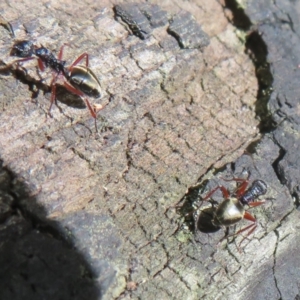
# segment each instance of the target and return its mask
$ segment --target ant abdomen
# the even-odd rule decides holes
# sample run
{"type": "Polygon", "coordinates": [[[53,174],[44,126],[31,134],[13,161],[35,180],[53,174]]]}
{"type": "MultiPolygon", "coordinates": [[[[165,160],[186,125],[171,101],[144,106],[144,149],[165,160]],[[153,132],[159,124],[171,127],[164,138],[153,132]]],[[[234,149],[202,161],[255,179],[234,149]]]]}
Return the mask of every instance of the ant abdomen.
{"type": "Polygon", "coordinates": [[[66,76],[71,85],[72,85],[79,90],[80,90],[85,94],[94,98],[100,98],[101,96],[101,88],[100,83],[97,78],[95,74],[93,73],[91,69],[83,66],[74,66],[68,73],[66,76]]]}
{"type": "Polygon", "coordinates": [[[267,185],[264,181],[260,180],[255,180],[245,193],[240,197],[239,201],[244,205],[248,204],[251,202],[252,202],[258,197],[262,195],[266,194],[267,190],[267,185]]]}

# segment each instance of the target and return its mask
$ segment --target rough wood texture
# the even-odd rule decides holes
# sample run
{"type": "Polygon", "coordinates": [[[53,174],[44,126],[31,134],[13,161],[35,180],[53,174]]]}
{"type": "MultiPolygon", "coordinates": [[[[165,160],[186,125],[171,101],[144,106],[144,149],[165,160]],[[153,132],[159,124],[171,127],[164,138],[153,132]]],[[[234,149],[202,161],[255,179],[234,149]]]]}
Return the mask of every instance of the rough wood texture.
{"type": "MultiPolygon", "coordinates": [[[[1,73],[1,113],[0,134],[1,156],[4,166],[3,174],[9,174],[9,184],[1,188],[13,198],[13,208],[5,215],[1,230],[6,233],[1,251],[14,265],[7,265],[1,271],[1,278],[15,277],[19,280],[6,285],[1,281],[2,299],[40,299],[41,294],[47,299],[53,299],[53,293],[64,299],[82,299],[82,293],[89,299],[132,299],[216,299],[220,298],[251,299],[256,289],[271,299],[280,298],[279,284],[273,277],[276,265],[284,259],[285,244],[279,242],[289,236],[289,219],[294,220],[297,216],[289,190],[279,185],[277,176],[271,164],[277,160],[280,151],[268,136],[264,139],[252,159],[244,156],[234,164],[236,177],[247,168],[253,177],[267,180],[270,187],[268,197],[273,199],[264,207],[256,210],[259,223],[254,239],[246,243],[243,253],[239,253],[234,242],[225,247],[216,245],[223,233],[192,235],[181,227],[183,219],[174,207],[191,187],[210,170],[235,160],[258,134],[255,105],[258,86],[253,63],[244,51],[244,32],[236,30],[227,20],[221,4],[216,1],[177,1],[135,9],[133,16],[138,15],[138,26],[130,27],[135,35],[129,34],[128,29],[115,18],[114,4],[125,5],[121,2],[45,1],[34,7],[30,1],[2,6],[0,13],[13,24],[17,40],[30,39],[56,52],[63,43],[69,42],[72,47],[66,47],[65,58],[69,64],[81,53],[86,51],[91,55],[90,64],[102,84],[103,96],[99,103],[108,103],[98,118],[100,134],[95,133],[91,116],[78,99],[61,88],[58,97],[58,107],[52,109],[53,118],[48,117],[50,72],[38,74],[35,61],[23,63],[28,73],[16,74],[13,67],[1,73]],[[17,215],[25,223],[26,233],[19,229],[15,239],[11,240],[12,230],[17,230],[12,218],[17,215]],[[158,22],[148,21],[144,13],[153,10],[161,17],[158,22]],[[180,22],[193,32],[191,41],[181,26],[180,22]],[[30,287],[18,294],[19,286],[30,287]],[[80,275],[75,262],[84,270],[80,275]],[[52,280],[53,273],[60,279],[56,281],[52,280]],[[60,275],[73,273],[74,277],[60,275]],[[8,249],[14,249],[8,257],[8,249]],[[41,82],[40,75],[47,80],[41,82]],[[269,285],[262,281],[268,279],[269,285]]],[[[0,26],[0,60],[7,65],[14,59],[8,56],[13,41],[6,29],[0,26]]]]}
{"type": "MultiPolygon", "coordinates": [[[[299,21],[300,11],[298,2],[283,1],[271,4],[264,1],[250,1],[244,12],[249,16],[253,24],[256,25],[264,41],[267,52],[266,58],[269,65],[273,81],[273,91],[271,95],[269,105],[274,128],[270,136],[279,149],[279,154],[273,165],[274,169],[281,184],[287,187],[288,192],[294,203],[293,210],[285,215],[276,231],[277,242],[274,248],[274,260],[272,264],[269,281],[273,283],[276,293],[276,299],[299,299],[300,295],[299,282],[300,266],[298,258],[300,241],[299,226],[299,188],[300,184],[299,159],[299,119],[299,77],[300,71],[298,67],[300,60],[299,49],[300,45],[299,34],[299,21]]],[[[278,199],[287,205],[288,201],[285,197],[278,199]]]]}

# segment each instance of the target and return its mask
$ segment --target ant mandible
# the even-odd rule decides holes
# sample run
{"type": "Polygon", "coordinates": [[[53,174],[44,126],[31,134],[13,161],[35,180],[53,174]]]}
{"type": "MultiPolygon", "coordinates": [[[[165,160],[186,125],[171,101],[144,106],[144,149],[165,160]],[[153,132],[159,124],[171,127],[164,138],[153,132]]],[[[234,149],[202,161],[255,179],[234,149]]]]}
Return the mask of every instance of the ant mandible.
{"type": "Polygon", "coordinates": [[[49,109],[49,115],[53,104],[56,100],[56,83],[58,79],[62,77],[64,80],[64,85],[66,89],[80,97],[85,103],[95,121],[95,127],[97,132],[96,114],[105,107],[98,104],[92,106],[85,96],[89,96],[95,98],[101,98],[101,86],[96,76],[89,67],[89,57],[87,53],[81,54],[69,67],[65,67],[66,61],[62,60],[64,45],[61,46],[57,59],[51,51],[44,47],[37,47],[30,41],[25,40],[15,43],[11,51],[12,56],[22,57],[13,63],[18,63],[34,59],[37,59],[39,70],[44,71],[46,67],[52,68],[51,95],[51,101],[49,109]],[[78,64],[85,59],[85,66],[79,65],[78,64]]]}
{"type": "MultiPolygon", "coordinates": [[[[246,236],[241,240],[240,245],[246,237],[253,233],[257,226],[256,220],[249,212],[244,209],[246,205],[250,207],[256,207],[265,203],[265,201],[254,201],[260,196],[266,194],[267,190],[267,185],[264,181],[260,180],[256,180],[249,186],[249,179],[233,178],[233,179],[224,181],[230,181],[232,180],[240,183],[238,187],[235,192],[231,193],[224,186],[220,185],[215,188],[208,193],[203,199],[203,201],[207,201],[217,190],[221,190],[224,199],[217,207],[213,214],[212,223],[215,227],[220,227],[222,226],[228,228],[228,227],[237,223],[243,219],[249,220],[253,223],[239,230],[233,235],[237,235],[243,232],[248,231],[246,236]]],[[[224,238],[228,237],[227,234],[224,238]]]]}

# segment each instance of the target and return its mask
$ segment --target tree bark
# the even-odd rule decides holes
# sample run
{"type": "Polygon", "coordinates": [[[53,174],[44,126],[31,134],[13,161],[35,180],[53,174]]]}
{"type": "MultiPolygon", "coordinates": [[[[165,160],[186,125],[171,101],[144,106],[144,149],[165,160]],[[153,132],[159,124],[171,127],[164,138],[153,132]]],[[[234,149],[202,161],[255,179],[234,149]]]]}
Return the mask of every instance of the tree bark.
{"type": "MultiPolygon", "coordinates": [[[[49,117],[51,70],[39,72],[36,59],[17,65],[9,54],[14,41],[5,27],[0,27],[1,99],[0,139],[3,180],[3,238],[0,298],[29,299],[59,299],[220,299],[250,299],[258,295],[271,295],[269,299],[279,299],[285,292],[279,281],[281,261],[287,248],[281,240],[292,239],[290,225],[298,216],[293,204],[291,190],[297,192],[297,182],[291,186],[278,177],[277,165],[284,174],[288,160],[282,160],[282,149],[288,153],[288,146],[282,147],[279,130],[264,137],[259,145],[255,145],[255,154],[243,156],[217,177],[213,176],[216,170],[237,159],[251,143],[259,138],[259,121],[256,117],[260,107],[257,98],[262,88],[255,59],[257,52],[245,53],[246,30],[234,26],[239,11],[225,9],[226,3],[202,0],[186,2],[182,0],[145,3],[139,0],[134,4],[118,1],[59,1],[52,0],[33,5],[30,1],[3,6],[2,15],[11,22],[17,40],[31,40],[38,46],[42,45],[57,54],[61,46],[66,43],[64,58],[69,66],[82,52],[90,54],[90,67],[99,79],[102,89],[102,99],[90,99],[91,103],[107,105],[98,113],[96,133],[93,119],[79,97],[73,95],[63,88],[63,82],[58,82],[57,105],[53,107],[49,117]],[[223,176],[246,176],[245,171],[251,174],[250,179],[262,179],[268,183],[267,205],[254,211],[259,227],[244,243],[241,253],[236,245],[243,237],[219,243],[224,231],[208,234],[187,230],[187,219],[175,206],[190,206],[205,185],[207,190],[221,183],[233,191],[237,185],[222,181],[223,176]]],[[[250,17],[258,11],[252,2],[250,17]]],[[[289,138],[295,142],[295,134],[289,138]]]]}

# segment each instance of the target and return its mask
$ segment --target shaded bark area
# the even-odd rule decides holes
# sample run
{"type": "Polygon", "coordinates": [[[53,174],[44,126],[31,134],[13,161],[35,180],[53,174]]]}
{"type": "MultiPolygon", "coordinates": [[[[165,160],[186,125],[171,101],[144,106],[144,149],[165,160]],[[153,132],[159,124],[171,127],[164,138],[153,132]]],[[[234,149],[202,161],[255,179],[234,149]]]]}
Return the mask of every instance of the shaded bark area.
{"type": "MultiPolygon", "coordinates": [[[[76,257],[58,265],[65,274],[72,273],[74,261],[88,269],[88,284],[75,272],[74,279],[64,278],[52,287],[42,287],[46,296],[53,300],[53,293],[65,281],[68,291],[72,291],[72,282],[80,279],[88,287],[93,284],[90,299],[134,298],[163,299],[215,299],[260,287],[260,291],[275,298],[279,295],[277,282],[272,275],[279,256],[278,226],[288,229],[281,220],[296,217],[290,194],[286,188],[278,185],[278,179],[272,165],[276,164],[281,149],[273,143],[272,136],[266,137],[257,149],[253,159],[245,155],[226,172],[241,177],[246,169],[251,173],[251,179],[259,178],[268,181],[270,201],[262,208],[256,210],[259,225],[254,238],[247,242],[243,253],[238,252],[235,243],[217,245],[223,232],[208,235],[197,232],[195,236],[181,226],[184,220],[175,207],[184,196],[189,188],[206,177],[207,172],[235,160],[258,135],[258,122],[255,118],[255,105],[258,88],[254,66],[248,55],[244,53],[244,32],[235,29],[228,20],[221,4],[215,1],[197,1],[187,2],[177,0],[126,7],[123,2],[99,1],[91,4],[80,1],[43,2],[37,7],[26,1],[5,6],[1,12],[12,23],[17,40],[29,39],[56,52],[66,41],[72,47],[66,47],[65,58],[69,64],[83,52],[89,52],[91,67],[101,82],[103,97],[93,101],[108,104],[98,117],[99,134],[95,133],[92,119],[79,98],[71,95],[60,84],[58,95],[58,107],[52,109],[52,118],[48,117],[50,73],[37,72],[35,60],[23,64],[23,69],[9,65],[14,60],[8,55],[14,42],[6,30],[1,27],[0,61],[7,66],[1,70],[1,117],[0,134],[1,160],[12,175],[12,192],[15,196],[14,204],[28,220],[35,219],[36,225],[28,231],[35,234],[35,230],[45,224],[51,238],[41,242],[42,247],[52,249],[47,243],[61,242],[60,255],[71,257],[69,250],[76,257]],[[117,3],[122,9],[118,19],[114,8],[117,3]],[[27,191],[22,197],[18,194],[19,184],[27,191]],[[262,285],[262,278],[269,278],[270,285],[262,285]]],[[[44,272],[38,268],[28,268],[29,275],[25,276],[24,282],[11,288],[17,292],[19,285],[29,286],[31,277],[44,272]]],[[[3,272],[1,278],[22,273],[23,269],[16,264],[7,273],[3,272]]],[[[31,289],[22,294],[22,299],[32,299],[37,290],[31,289]]],[[[24,238],[34,249],[39,247],[28,233],[24,238]]],[[[3,248],[3,258],[10,244],[9,233],[3,248]]],[[[3,230],[7,230],[8,215],[5,219],[3,230]]],[[[209,182],[211,188],[222,179],[209,182]]]]}
{"type": "MultiPolygon", "coordinates": [[[[222,1],[224,7],[228,8],[227,15],[238,28],[248,31],[246,45],[256,67],[256,72],[259,82],[258,103],[256,108],[261,120],[260,129],[266,134],[259,144],[253,144],[249,149],[254,152],[253,159],[246,163],[240,169],[242,158],[238,159],[229,170],[229,173],[242,174],[246,171],[250,171],[252,179],[261,178],[268,183],[267,205],[263,209],[263,213],[254,212],[261,226],[266,230],[264,235],[260,236],[259,229],[245,250],[248,256],[242,256],[241,266],[237,273],[240,277],[233,281],[229,280],[228,284],[223,291],[214,292],[212,287],[206,297],[210,299],[214,297],[241,299],[297,299],[299,295],[299,278],[300,266],[298,261],[299,243],[298,225],[299,215],[299,202],[298,131],[299,127],[298,94],[299,85],[297,76],[299,61],[299,35],[298,31],[299,13],[299,3],[284,1],[271,3],[264,1],[249,1],[245,7],[238,6],[234,1],[222,1]],[[252,246],[256,241],[257,236],[264,248],[252,246]],[[251,172],[251,165],[255,162],[255,170],[251,172]],[[247,251],[252,248],[253,256],[247,251]],[[251,264],[246,263],[250,257],[251,264]]],[[[226,262],[224,277],[232,278],[233,273],[226,262]]]]}

